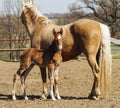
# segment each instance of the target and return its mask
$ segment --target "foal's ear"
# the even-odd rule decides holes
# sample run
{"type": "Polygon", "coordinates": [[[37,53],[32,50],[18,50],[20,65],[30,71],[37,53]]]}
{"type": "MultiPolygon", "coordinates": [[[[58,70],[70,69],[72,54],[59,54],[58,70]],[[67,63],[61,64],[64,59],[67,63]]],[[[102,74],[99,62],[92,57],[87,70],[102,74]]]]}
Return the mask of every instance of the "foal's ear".
{"type": "Polygon", "coordinates": [[[61,27],[60,32],[62,36],[63,34],[63,29],[61,27]]]}
{"type": "Polygon", "coordinates": [[[53,33],[55,37],[56,32],[54,27],[53,32],[53,33]]]}

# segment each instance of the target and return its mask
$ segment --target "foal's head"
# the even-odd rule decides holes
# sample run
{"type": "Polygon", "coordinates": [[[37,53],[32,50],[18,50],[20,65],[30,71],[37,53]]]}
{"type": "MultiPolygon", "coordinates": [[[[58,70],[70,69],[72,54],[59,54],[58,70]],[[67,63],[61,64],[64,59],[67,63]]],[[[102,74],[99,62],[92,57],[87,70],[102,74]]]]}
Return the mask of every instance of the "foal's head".
{"type": "Polygon", "coordinates": [[[63,45],[62,47],[63,41],[63,35],[62,37],[63,33],[63,29],[61,28],[59,32],[55,32],[57,31],[54,29],[53,30],[54,38],[57,48],[57,50],[62,50],[63,45]]]}

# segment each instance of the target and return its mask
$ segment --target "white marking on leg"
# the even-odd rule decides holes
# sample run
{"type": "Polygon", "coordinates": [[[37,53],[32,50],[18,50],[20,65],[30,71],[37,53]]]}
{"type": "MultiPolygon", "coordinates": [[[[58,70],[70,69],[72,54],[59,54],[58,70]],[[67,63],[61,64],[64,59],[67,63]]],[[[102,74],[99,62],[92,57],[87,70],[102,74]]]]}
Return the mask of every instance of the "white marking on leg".
{"type": "Polygon", "coordinates": [[[55,79],[58,78],[59,67],[56,67],[54,71],[54,77],[55,79]]]}
{"type": "MultiPolygon", "coordinates": [[[[59,84],[55,84],[55,94],[58,100],[59,99],[60,101],[61,98],[59,94],[58,85],[59,84]]],[[[57,82],[58,78],[59,67],[57,67],[55,68],[54,77],[57,82]]]]}
{"type": "Polygon", "coordinates": [[[46,100],[47,98],[47,94],[48,94],[46,86],[46,84],[44,85],[43,83],[43,92],[42,96],[41,96],[43,100],[46,100]]]}
{"type": "Polygon", "coordinates": [[[15,91],[14,89],[12,92],[13,96],[12,94],[12,100],[16,100],[15,91]]]}
{"type": "Polygon", "coordinates": [[[24,100],[28,100],[28,97],[27,96],[23,97],[26,99],[24,100]]]}
{"type": "Polygon", "coordinates": [[[52,100],[56,100],[55,96],[54,98],[53,88],[53,84],[51,84],[50,87],[50,95],[52,100]]]}
{"type": "Polygon", "coordinates": [[[16,74],[14,74],[13,81],[13,86],[12,95],[12,99],[15,100],[16,100],[16,95],[15,97],[16,91],[16,80],[18,79],[18,75],[16,74]]]}

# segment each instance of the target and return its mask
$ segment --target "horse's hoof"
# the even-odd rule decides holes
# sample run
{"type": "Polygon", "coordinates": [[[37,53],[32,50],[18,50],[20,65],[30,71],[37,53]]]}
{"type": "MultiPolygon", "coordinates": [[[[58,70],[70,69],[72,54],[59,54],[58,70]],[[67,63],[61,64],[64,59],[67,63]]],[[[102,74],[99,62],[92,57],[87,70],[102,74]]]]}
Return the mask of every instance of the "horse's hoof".
{"type": "Polygon", "coordinates": [[[97,96],[93,96],[92,99],[95,100],[99,100],[99,97],[97,96]]]}
{"type": "Polygon", "coordinates": [[[87,97],[90,99],[95,100],[99,100],[99,97],[100,96],[91,94],[87,97]]]}

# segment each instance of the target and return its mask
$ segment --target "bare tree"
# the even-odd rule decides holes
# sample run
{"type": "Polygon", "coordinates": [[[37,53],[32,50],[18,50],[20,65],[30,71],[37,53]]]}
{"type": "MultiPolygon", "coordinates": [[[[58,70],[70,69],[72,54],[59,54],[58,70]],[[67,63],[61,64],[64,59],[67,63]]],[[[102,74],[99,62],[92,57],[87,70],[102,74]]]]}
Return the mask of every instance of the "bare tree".
{"type": "Polygon", "coordinates": [[[112,34],[115,34],[119,32],[120,30],[120,0],[79,0],[79,2],[75,4],[71,4],[69,9],[71,9],[69,10],[73,13],[77,13],[77,17],[78,15],[81,19],[82,16],[85,17],[92,16],[93,18],[93,16],[98,20],[107,24],[111,27],[111,30],[112,34]],[[82,12],[84,12],[84,14],[82,15],[81,13],[80,15],[78,14],[82,12]]]}
{"type": "MultiPolygon", "coordinates": [[[[21,11],[21,9],[20,0],[3,0],[3,10],[2,15],[0,19],[1,19],[0,23],[1,25],[1,29],[2,33],[0,33],[5,35],[4,36],[4,37],[3,36],[3,35],[0,35],[0,38],[4,39],[2,38],[7,38],[7,39],[9,38],[11,40],[11,39],[15,39],[26,38],[27,35],[28,37],[27,33],[22,24],[19,17],[20,17],[21,11]]],[[[27,44],[23,42],[25,42],[26,41],[22,41],[18,40],[18,41],[10,41],[9,43],[9,45],[6,41],[4,44],[6,45],[2,46],[7,48],[9,47],[10,49],[15,48],[26,47],[27,44]]],[[[19,52],[14,51],[10,51],[10,60],[14,60],[19,58],[19,52]]],[[[8,51],[7,54],[8,56],[8,51]]]]}
{"type": "MultiPolygon", "coordinates": [[[[12,29],[13,31],[12,24],[12,15],[11,17],[12,11],[12,6],[13,8],[11,0],[5,0],[3,1],[4,15],[2,16],[6,17],[3,21],[4,25],[3,25],[9,37],[9,39],[12,39],[12,29]]],[[[9,43],[9,47],[11,50],[12,46],[12,41],[10,41],[9,43]]],[[[12,58],[12,53],[10,50],[10,61],[12,58]]]]}

